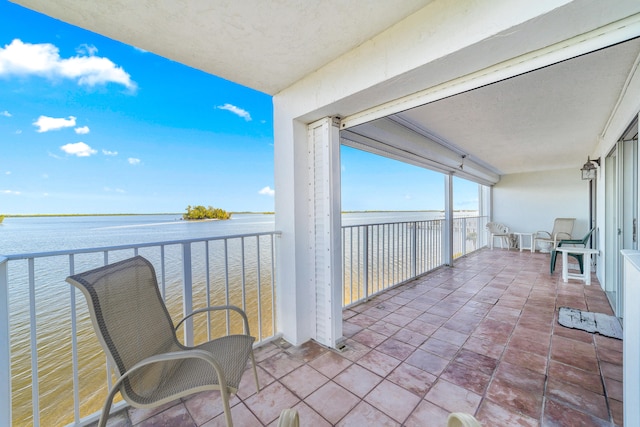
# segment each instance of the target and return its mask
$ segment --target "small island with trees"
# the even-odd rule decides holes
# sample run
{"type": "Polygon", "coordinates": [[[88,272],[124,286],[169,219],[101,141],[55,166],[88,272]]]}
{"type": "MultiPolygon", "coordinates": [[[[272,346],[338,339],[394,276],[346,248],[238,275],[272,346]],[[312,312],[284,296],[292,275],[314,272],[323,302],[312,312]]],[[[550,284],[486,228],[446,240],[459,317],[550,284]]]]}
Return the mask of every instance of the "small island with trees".
{"type": "Polygon", "coordinates": [[[201,205],[195,206],[193,207],[189,205],[186,209],[187,213],[183,214],[183,220],[213,220],[211,219],[223,220],[230,219],[231,214],[224,210],[219,208],[214,208],[210,206],[206,208],[201,205]]]}

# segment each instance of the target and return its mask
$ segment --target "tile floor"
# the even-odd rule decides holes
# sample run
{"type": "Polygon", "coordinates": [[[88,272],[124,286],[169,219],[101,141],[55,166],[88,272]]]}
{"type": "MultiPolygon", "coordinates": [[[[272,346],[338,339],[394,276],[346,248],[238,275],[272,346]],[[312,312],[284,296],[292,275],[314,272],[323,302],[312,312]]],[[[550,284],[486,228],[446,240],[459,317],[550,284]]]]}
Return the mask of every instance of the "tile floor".
{"type": "MultiPolygon", "coordinates": [[[[611,314],[611,308],[595,277],[590,287],[572,279],[568,284],[562,282],[559,268],[553,276],[548,273],[549,258],[546,254],[485,249],[457,261],[455,268],[443,268],[414,281],[381,294],[368,302],[344,311],[344,334],[347,348],[342,352],[331,351],[313,342],[295,348],[283,341],[267,344],[256,351],[262,392],[256,393],[252,375],[247,371],[236,396],[231,399],[232,415],[235,426],[275,426],[281,409],[292,407],[298,410],[302,426],[445,426],[448,413],[455,411],[472,413],[486,426],[622,426],[622,341],[563,327],[557,323],[557,308],[566,306],[611,314]]],[[[128,410],[112,416],[109,426],[224,426],[220,397],[216,392],[205,392],[154,410],[128,410]]]]}

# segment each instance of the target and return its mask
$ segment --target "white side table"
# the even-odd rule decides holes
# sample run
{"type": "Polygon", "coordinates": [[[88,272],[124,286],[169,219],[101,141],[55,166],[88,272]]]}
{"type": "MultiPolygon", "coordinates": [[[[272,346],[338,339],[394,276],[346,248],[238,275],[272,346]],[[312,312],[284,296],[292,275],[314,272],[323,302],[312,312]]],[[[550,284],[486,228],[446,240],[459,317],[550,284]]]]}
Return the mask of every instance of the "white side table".
{"type": "Polygon", "coordinates": [[[535,233],[531,232],[513,232],[514,235],[518,236],[518,243],[520,252],[521,252],[525,249],[530,250],[533,254],[535,250],[534,241],[534,237],[533,237],[535,233]],[[528,235],[529,239],[529,247],[523,247],[523,237],[528,235]]]}
{"type": "Polygon", "coordinates": [[[591,284],[591,264],[590,255],[599,253],[599,250],[595,249],[575,247],[559,247],[555,249],[562,253],[562,259],[563,263],[562,272],[562,277],[564,282],[568,282],[568,279],[574,279],[583,280],[587,286],[591,284]],[[568,253],[579,254],[583,254],[583,273],[569,273],[568,268],[568,253]]]}

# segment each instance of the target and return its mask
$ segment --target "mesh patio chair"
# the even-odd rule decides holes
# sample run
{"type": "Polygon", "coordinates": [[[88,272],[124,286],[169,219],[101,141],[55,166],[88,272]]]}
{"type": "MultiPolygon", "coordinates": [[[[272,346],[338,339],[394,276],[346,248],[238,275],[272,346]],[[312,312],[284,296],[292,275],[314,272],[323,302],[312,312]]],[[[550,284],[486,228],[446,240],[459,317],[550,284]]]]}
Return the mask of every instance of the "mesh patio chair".
{"type": "MultiPolygon", "coordinates": [[[[560,247],[571,245],[575,247],[580,247],[585,248],[591,236],[595,229],[595,227],[588,232],[586,236],[581,239],[564,239],[559,241],[557,247],[551,251],[550,264],[550,273],[553,274],[557,260],[558,253],[557,248],[560,247]]],[[[572,253],[568,253],[568,255],[574,258],[578,261],[580,272],[584,274],[584,258],[583,254],[572,253]]]]}
{"type": "Polygon", "coordinates": [[[506,243],[508,250],[510,247],[510,236],[508,227],[500,223],[490,222],[486,224],[487,231],[489,234],[489,239],[490,249],[493,249],[494,238],[498,237],[500,240],[500,247],[503,248],[503,242],[506,243]]]}
{"type": "Polygon", "coordinates": [[[535,239],[534,248],[536,243],[540,243],[541,252],[549,252],[557,247],[558,242],[563,239],[571,239],[571,235],[575,222],[575,218],[556,218],[554,221],[554,225],[551,232],[543,231],[537,231],[534,238],[535,239]]]}
{"type": "Polygon", "coordinates": [[[68,277],[67,281],[81,290],[87,300],[90,316],[99,341],[118,377],[107,397],[100,418],[99,427],[105,426],[114,396],[119,391],[126,402],[137,408],[155,407],[183,396],[207,390],[220,390],[227,427],[232,425],[229,404],[229,394],[236,392],[249,358],[252,358],[254,377],[259,392],[259,386],[253,350],[254,337],[250,336],[247,315],[240,309],[233,306],[217,306],[196,310],[174,325],[158,289],[155,271],[151,263],[140,255],[132,258],[68,277]],[[227,335],[194,347],[187,347],[178,341],[176,331],[185,320],[196,314],[213,310],[228,310],[239,313],[244,322],[244,334],[227,335]]]}

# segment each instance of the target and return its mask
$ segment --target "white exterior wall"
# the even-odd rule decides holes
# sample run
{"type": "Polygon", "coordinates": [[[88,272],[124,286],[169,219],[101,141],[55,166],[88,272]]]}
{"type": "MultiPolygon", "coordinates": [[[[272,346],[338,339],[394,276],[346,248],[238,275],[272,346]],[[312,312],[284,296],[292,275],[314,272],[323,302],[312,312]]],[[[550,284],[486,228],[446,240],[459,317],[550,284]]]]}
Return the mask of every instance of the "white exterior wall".
{"type": "Polygon", "coordinates": [[[577,218],[572,235],[576,238],[582,238],[589,230],[589,194],[588,181],[582,181],[579,169],[562,170],[505,175],[493,189],[493,221],[505,224],[512,231],[533,232],[541,230],[548,231],[552,230],[554,219],[560,217],[577,218]]]}

